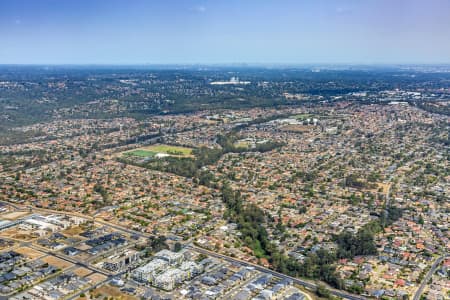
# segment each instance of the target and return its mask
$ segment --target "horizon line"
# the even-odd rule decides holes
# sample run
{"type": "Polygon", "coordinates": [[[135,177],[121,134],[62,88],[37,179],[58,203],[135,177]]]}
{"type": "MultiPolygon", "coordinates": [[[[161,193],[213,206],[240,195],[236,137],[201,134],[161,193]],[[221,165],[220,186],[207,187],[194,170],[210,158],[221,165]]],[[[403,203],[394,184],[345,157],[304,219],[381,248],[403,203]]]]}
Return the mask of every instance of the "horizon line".
{"type": "Polygon", "coordinates": [[[393,62],[374,62],[370,63],[364,62],[321,62],[301,63],[297,62],[287,63],[278,63],[248,62],[219,62],[215,63],[199,62],[194,63],[186,62],[171,62],[169,63],[0,63],[0,66],[116,66],[120,67],[135,66],[289,66],[310,66],[314,67],[325,66],[450,66],[450,62],[401,62],[397,63],[393,62]]]}

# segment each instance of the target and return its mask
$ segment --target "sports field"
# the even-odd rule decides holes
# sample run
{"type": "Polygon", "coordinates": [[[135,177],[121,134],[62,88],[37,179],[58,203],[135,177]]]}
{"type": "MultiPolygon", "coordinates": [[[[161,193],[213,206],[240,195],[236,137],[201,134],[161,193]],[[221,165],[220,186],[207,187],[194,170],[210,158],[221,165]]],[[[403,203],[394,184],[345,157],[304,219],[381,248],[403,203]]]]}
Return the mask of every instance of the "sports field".
{"type": "Polygon", "coordinates": [[[123,153],[124,155],[129,156],[144,157],[142,158],[148,157],[152,157],[156,155],[157,153],[158,152],[149,151],[141,149],[135,149],[137,150],[128,151],[123,153]]]}
{"type": "Polygon", "coordinates": [[[157,144],[159,145],[154,145],[143,147],[137,149],[124,152],[123,155],[130,156],[140,157],[144,158],[157,156],[155,155],[159,154],[166,154],[172,156],[184,157],[188,157],[192,155],[192,150],[191,148],[176,146],[167,145],[161,144],[157,144]]]}
{"type": "Polygon", "coordinates": [[[291,117],[298,120],[302,120],[313,117],[313,115],[311,114],[298,114],[291,117]]]}
{"type": "Polygon", "coordinates": [[[244,140],[241,140],[236,142],[235,141],[234,146],[238,148],[243,148],[248,149],[250,147],[250,143],[249,142],[244,140]]]}
{"type": "Polygon", "coordinates": [[[192,154],[192,149],[190,148],[177,146],[165,145],[162,144],[158,145],[153,145],[148,147],[142,148],[148,151],[153,151],[159,153],[163,153],[170,154],[175,153],[178,155],[188,156],[192,154]]]}

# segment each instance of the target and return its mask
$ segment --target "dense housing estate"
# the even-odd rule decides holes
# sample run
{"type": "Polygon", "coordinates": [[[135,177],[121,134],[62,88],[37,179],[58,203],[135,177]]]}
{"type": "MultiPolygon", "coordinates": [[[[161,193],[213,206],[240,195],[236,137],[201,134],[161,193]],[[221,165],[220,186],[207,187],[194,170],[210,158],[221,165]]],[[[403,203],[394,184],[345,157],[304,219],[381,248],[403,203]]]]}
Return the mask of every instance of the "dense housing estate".
{"type": "Polygon", "coordinates": [[[2,109],[0,150],[0,294],[11,299],[93,299],[97,297],[160,299],[310,299],[315,297],[357,299],[447,299],[449,294],[449,118],[448,114],[450,91],[446,72],[439,69],[400,69],[363,74],[358,71],[344,71],[336,81],[334,69],[319,74],[307,69],[287,70],[235,69],[239,76],[220,71],[185,71],[181,72],[147,71],[107,73],[69,73],[79,79],[64,80],[55,76],[31,72],[27,80],[0,75],[0,92],[11,98],[7,107],[0,101],[2,109]],[[25,122],[14,107],[37,106],[44,112],[25,122]],[[59,100],[74,93],[86,95],[68,105],[59,100]],[[21,100],[32,95],[38,98],[28,103],[21,100]],[[50,110],[46,101],[54,103],[50,110]]]}

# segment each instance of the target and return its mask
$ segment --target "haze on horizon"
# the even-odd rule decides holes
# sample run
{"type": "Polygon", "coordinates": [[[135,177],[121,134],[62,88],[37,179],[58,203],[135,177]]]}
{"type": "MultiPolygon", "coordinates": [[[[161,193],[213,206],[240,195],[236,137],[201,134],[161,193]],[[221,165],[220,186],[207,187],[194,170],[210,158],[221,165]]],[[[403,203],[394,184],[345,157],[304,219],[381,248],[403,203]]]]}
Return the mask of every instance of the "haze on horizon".
{"type": "Polygon", "coordinates": [[[304,64],[309,63],[359,63],[363,64],[450,63],[450,1],[442,0],[375,0],[309,1],[287,0],[283,1],[257,0],[240,1],[236,0],[219,1],[207,0],[163,0],[156,1],[134,0],[83,0],[71,1],[49,0],[0,0],[0,64],[181,64],[264,63],[304,64]]]}

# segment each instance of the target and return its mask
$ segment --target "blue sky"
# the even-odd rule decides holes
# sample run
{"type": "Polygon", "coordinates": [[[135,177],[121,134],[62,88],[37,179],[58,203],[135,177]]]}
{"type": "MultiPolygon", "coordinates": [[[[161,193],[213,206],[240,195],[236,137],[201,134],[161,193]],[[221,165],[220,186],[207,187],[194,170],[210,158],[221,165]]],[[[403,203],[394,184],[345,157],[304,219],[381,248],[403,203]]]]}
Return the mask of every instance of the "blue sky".
{"type": "Polygon", "coordinates": [[[130,64],[153,63],[157,64],[178,63],[363,63],[450,63],[450,0],[444,0],[222,0],[65,0],[0,0],[0,63],[37,64],[130,64]]]}

